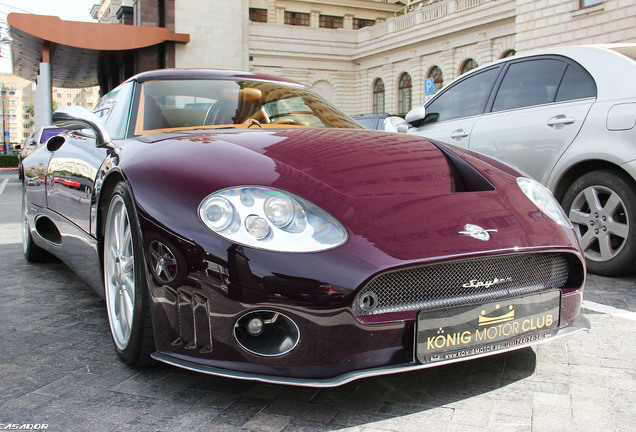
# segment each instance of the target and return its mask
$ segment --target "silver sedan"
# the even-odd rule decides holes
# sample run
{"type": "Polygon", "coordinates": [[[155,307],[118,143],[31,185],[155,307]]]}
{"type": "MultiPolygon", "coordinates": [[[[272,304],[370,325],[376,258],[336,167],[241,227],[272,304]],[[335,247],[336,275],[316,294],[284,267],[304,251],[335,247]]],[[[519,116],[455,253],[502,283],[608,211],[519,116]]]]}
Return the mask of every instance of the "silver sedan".
{"type": "Polygon", "coordinates": [[[407,114],[405,123],[387,121],[387,130],[404,131],[464,147],[495,157],[518,167],[550,188],[565,210],[579,237],[590,272],[605,275],[619,275],[636,271],[636,79],[636,44],[554,48],[511,57],[475,69],[453,81],[422,107],[415,108],[407,114]]]}

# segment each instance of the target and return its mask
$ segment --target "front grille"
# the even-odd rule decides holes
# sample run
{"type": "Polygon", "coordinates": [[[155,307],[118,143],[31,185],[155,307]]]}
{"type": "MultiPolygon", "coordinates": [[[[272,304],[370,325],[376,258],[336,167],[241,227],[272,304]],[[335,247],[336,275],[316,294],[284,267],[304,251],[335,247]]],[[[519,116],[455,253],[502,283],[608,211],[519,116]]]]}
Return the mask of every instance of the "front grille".
{"type": "Polygon", "coordinates": [[[465,260],[417,267],[385,273],[377,277],[364,287],[354,300],[353,308],[355,316],[367,316],[395,312],[429,310],[467,304],[481,303],[525,295],[563,287],[569,277],[569,266],[563,254],[557,253],[530,253],[465,260]]]}

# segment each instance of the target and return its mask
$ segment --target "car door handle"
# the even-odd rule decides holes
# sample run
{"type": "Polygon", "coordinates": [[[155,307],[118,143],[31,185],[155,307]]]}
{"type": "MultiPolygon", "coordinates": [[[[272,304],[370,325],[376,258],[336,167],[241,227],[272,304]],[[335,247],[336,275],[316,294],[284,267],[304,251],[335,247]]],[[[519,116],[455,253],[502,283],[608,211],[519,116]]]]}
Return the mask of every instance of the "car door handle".
{"type": "Polygon", "coordinates": [[[564,115],[558,115],[548,120],[547,125],[550,127],[560,126],[565,125],[572,124],[575,122],[575,118],[571,117],[568,117],[564,115]]]}
{"type": "Polygon", "coordinates": [[[463,138],[465,138],[469,136],[469,133],[463,130],[463,129],[459,129],[455,131],[453,131],[450,135],[450,137],[453,139],[459,140],[463,138]]]}

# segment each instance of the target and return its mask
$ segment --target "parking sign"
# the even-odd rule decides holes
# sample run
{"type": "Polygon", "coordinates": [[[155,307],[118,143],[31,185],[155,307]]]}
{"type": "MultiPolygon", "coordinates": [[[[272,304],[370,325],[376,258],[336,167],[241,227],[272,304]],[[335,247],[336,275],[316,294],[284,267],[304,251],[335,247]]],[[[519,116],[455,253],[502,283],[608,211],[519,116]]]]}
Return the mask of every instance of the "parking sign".
{"type": "Polygon", "coordinates": [[[434,78],[430,78],[426,79],[424,84],[425,90],[425,94],[430,94],[434,93],[434,78]]]}

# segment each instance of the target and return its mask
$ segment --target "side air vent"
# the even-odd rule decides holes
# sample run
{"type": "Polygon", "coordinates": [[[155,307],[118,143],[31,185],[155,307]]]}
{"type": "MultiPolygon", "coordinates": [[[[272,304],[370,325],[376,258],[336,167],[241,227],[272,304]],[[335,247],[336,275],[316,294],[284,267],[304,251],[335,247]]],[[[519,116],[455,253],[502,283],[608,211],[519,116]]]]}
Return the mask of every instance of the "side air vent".
{"type": "Polygon", "coordinates": [[[55,225],[51,220],[46,217],[39,217],[35,222],[35,229],[38,234],[43,238],[48,241],[57,245],[60,245],[62,242],[61,234],[55,225]]]}

